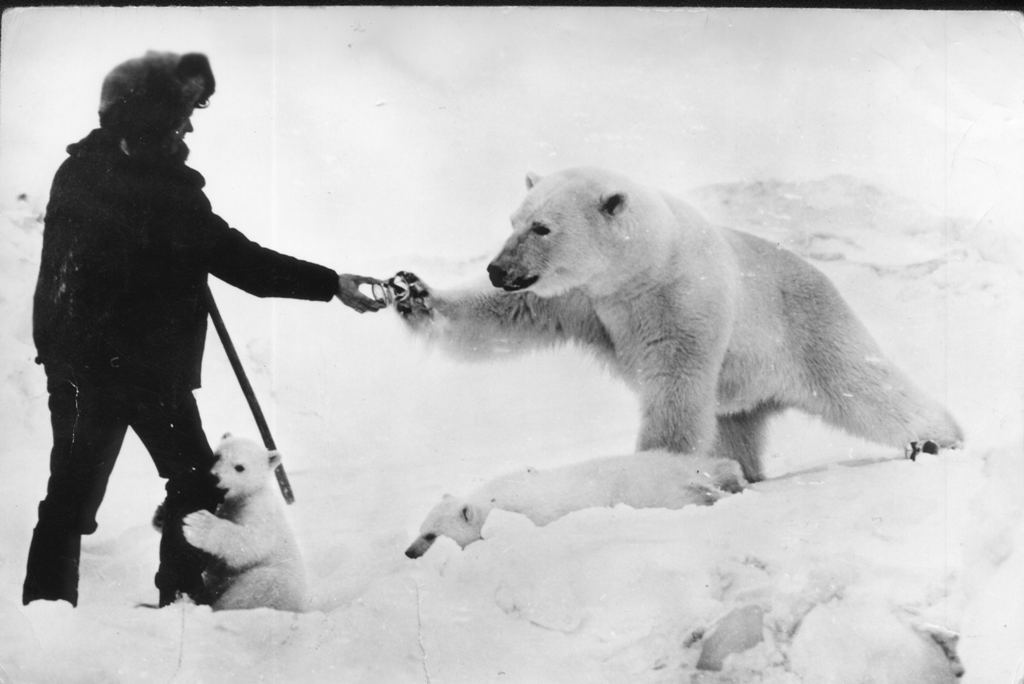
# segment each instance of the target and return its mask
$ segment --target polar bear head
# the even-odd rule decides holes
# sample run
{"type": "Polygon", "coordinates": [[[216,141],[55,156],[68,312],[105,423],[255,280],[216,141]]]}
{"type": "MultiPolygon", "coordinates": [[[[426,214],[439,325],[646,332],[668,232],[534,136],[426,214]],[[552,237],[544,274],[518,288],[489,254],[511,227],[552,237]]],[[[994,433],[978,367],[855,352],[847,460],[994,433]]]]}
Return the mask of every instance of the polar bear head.
{"type": "Polygon", "coordinates": [[[265,489],[268,484],[268,474],[281,463],[281,455],[275,451],[271,452],[252,440],[233,436],[227,432],[215,452],[217,459],[211,471],[220,489],[225,492],[225,501],[231,501],[245,499],[265,489]]]}
{"type": "Polygon", "coordinates": [[[409,558],[417,558],[423,555],[440,535],[449,537],[463,548],[476,541],[482,539],[482,528],[490,512],[490,508],[446,494],[441,501],[429,512],[420,529],[420,535],[405,552],[409,558]]]}
{"type": "Polygon", "coordinates": [[[576,287],[616,288],[635,262],[640,268],[649,268],[656,241],[649,240],[651,227],[663,222],[650,207],[650,193],[620,176],[594,168],[577,168],[562,171],[541,178],[535,174],[527,174],[528,195],[511,218],[513,231],[500,252],[487,267],[492,285],[508,291],[529,290],[540,296],[554,296],[576,287]]]}

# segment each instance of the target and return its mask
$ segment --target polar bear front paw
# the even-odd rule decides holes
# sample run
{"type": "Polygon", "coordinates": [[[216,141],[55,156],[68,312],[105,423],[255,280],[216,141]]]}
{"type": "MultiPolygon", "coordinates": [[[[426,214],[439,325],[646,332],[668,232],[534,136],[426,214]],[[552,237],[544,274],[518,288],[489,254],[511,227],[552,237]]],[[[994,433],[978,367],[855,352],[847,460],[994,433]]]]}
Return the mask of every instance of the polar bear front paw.
{"type": "Polygon", "coordinates": [[[432,313],[429,288],[421,279],[412,272],[400,271],[388,282],[395,291],[396,308],[401,315],[408,320],[419,320],[430,317],[432,313]]]}
{"type": "Polygon", "coordinates": [[[183,518],[182,525],[183,534],[187,542],[194,547],[209,551],[209,544],[212,533],[219,520],[214,514],[206,510],[200,510],[189,514],[183,518]]]}
{"type": "Polygon", "coordinates": [[[936,442],[929,440],[920,442],[916,441],[910,442],[905,448],[905,456],[911,460],[916,461],[917,456],[922,453],[933,455],[939,454],[939,446],[936,442]]]}

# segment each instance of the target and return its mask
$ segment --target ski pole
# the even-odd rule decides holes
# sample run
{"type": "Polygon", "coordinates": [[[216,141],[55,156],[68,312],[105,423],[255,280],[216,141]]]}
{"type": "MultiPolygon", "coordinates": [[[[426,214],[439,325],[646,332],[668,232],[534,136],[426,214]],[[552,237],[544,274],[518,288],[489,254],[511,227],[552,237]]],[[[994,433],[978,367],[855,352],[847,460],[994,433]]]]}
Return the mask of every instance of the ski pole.
{"type": "MultiPolygon", "coordinates": [[[[208,312],[220,339],[256,422],[266,448],[270,451],[276,451],[276,447],[268,425],[227,330],[207,283],[204,287],[203,297],[208,312]]],[[[289,504],[294,503],[295,497],[283,465],[279,464],[275,469],[275,475],[285,501],[289,504]]]]}

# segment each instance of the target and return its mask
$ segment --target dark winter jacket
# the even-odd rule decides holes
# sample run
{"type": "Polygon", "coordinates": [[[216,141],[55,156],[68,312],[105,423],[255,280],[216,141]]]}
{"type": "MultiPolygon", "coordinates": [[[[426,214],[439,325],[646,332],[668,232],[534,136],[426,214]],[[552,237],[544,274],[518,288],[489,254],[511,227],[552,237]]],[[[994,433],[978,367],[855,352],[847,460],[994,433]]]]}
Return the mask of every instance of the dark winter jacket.
{"type": "Polygon", "coordinates": [[[334,270],[281,254],[250,241],[214,213],[203,191],[204,177],[181,162],[148,163],[123,155],[115,138],[100,128],[68,148],[69,157],[56,172],[46,213],[40,271],[34,298],[33,331],[39,359],[50,377],[80,377],[102,382],[129,383],[161,391],[191,390],[199,386],[207,316],[201,297],[209,273],[254,295],[329,301],[338,289],[334,270]]]}

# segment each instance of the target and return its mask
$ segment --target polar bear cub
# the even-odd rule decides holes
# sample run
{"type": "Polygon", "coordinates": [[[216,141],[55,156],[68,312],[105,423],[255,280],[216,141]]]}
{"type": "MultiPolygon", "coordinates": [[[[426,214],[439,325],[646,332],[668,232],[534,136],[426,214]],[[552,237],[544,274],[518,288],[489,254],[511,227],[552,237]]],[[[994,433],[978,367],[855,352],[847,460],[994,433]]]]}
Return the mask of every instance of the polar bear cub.
{"type": "Polygon", "coordinates": [[[183,519],[183,534],[188,543],[212,555],[214,559],[204,573],[204,582],[208,600],[214,610],[267,607],[281,610],[300,611],[304,609],[306,598],[305,572],[297,543],[286,519],[283,504],[269,476],[280,462],[280,453],[268,451],[253,441],[225,434],[215,453],[218,458],[211,471],[225,495],[215,514],[202,510],[191,513],[183,519]]]}
{"type": "Polygon", "coordinates": [[[482,539],[482,529],[491,511],[496,508],[525,515],[536,525],[544,526],[574,511],[597,507],[610,507],[621,504],[636,508],[658,508],[677,509],[687,505],[710,505],[722,497],[742,490],[746,483],[737,462],[725,458],[683,456],[662,450],[627,455],[594,459],[544,471],[531,468],[501,476],[487,483],[466,498],[460,498],[447,494],[428,514],[421,527],[419,536],[405,552],[408,557],[417,558],[423,555],[440,535],[450,538],[463,547],[482,539]]]}

